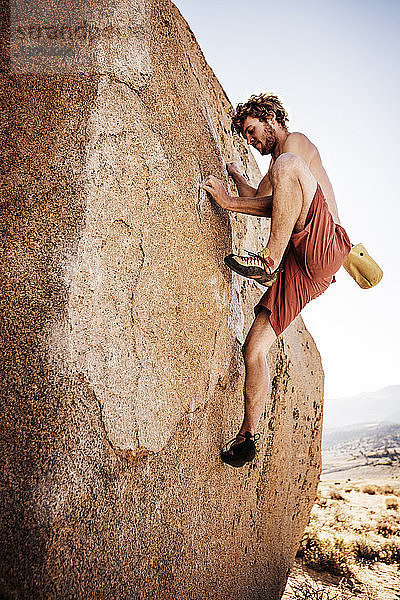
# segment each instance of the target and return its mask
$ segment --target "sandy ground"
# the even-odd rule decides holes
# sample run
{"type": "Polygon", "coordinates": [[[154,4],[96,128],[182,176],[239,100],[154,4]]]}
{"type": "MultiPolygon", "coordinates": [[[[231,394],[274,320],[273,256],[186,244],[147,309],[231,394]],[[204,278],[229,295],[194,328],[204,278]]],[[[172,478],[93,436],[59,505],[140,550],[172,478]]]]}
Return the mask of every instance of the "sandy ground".
{"type": "MultiPolygon", "coordinates": [[[[342,578],[325,572],[317,572],[302,565],[300,561],[296,561],[290,574],[282,600],[297,600],[307,593],[303,590],[307,589],[310,595],[311,591],[315,591],[315,597],[318,597],[317,592],[325,591],[325,597],[337,597],[337,600],[346,600],[349,598],[354,598],[354,594],[350,590],[345,584],[342,578]]],[[[359,596],[360,600],[364,596],[359,596]]]]}
{"type": "Polygon", "coordinates": [[[296,561],[290,574],[282,600],[301,600],[306,598],[310,600],[348,600],[352,599],[363,600],[400,600],[400,574],[393,571],[393,566],[380,563],[359,570],[360,584],[350,585],[342,578],[325,572],[317,572],[302,565],[300,561],[296,561]]]}
{"type": "Polygon", "coordinates": [[[400,483],[400,468],[391,466],[373,464],[369,465],[361,464],[356,464],[352,465],[350,460],[348,462],[336,467],[332,467],[332,470],[323,472],[321,476],[321,481],[332,481],[332,480],[344,482],[348,479],[352,480],[373,481],[391,481],[394,483],[400,483]]]}
{"type": "Polygon", "coordinates": [[[381,459],[367,459],[359,455],[359,450],[355,450],[353,453],[346,448],[340,447],[336,447],[323,452],[323,463],[321,480],[331,480],[336,477],[338,481],[344,481],[347,479],[357,479],[366,481],[385,480],[392,480],[400,482],[400,464],[397,460],[394,464],[384,464],[388,461],[381,459]]]}
{"type": "MultiPolygon", "coordinates": [[[[310,522],[314,528],[352,535],[361,534],[385,543],[385,539],[376,535],[376,525],[384,520],[400,528],[400,507],[396,510],[388,510],[386,502],[389,495],[380,493],[368,494],[362,490],[372,486],[392,486],[400,491],[400,476],[390,468],[365,465],[351,472],[345,471],[322,475],[319,487],[320,502],[314,506],[310,522]],[[331,497],[336,492],[341,496],[342,500],[331,497]]],[[[300,561],[296,561],[288,580],[283,600],[331,600],[346,600],[350,598],[356,598],[360,600],[400,600],[400,564],[386,564],[382,562],[357,563],[352,565],[353,581],[327,573],[314,571],[304,565],[300,561]],[[305,595],[305,589],[309,595],[305,595]]]]}

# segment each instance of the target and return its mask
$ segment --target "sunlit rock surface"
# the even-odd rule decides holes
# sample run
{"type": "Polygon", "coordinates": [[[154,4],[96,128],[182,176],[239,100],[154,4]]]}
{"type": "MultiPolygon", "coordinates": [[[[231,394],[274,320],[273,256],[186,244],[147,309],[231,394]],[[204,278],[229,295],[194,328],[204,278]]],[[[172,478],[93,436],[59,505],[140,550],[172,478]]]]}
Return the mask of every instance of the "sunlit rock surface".
{"type": "Polygon", "coordinates": [[[0,596],[9,599],[211,599],[279,599],[314,499],[319,472],[323,376],[319,353],[299,317],[270,351],[271,393],[260,426],[259,452],[253,465],[234,470],[219,461],[220,445],[235,434],[242,417],[244,369],[240,348],[253,318],[253,308],[264,290],[234,275],[224,266],[223,257],[232,251],[259,248],[267,240],[267,220],[225,213],[198,189],[201,181],[210,172],[227,182],[224,160],[239,160],[254,184],[261,175],[243,142],[230,134],[230,103],[203,56],[187,24],[170,1],[125,0],[116,4],[106,0],[87,6],[86,19],[106,24],[129,24],[128,35],[92,43],[91,70],[71,74],[18,72],[3,51],[6,72],[1,75],[2,130],[1,139],[3,178],[1,190],[2,261],[1,497],[1,553],[0,596]]]}

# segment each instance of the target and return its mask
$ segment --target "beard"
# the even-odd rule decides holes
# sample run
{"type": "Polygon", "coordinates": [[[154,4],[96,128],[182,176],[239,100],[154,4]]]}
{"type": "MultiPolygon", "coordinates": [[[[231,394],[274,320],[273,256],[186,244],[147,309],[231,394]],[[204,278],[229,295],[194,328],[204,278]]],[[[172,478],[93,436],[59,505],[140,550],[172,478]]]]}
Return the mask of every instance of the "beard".
{"type": "Polygon", "coordinates": [[[267,155],[271,154],[275,147],[277,142],[276,136],[273,128],[266,122],[264,125],[264,141],[261,142],[262,149],[261,152],[262,155],[267,155]]]}

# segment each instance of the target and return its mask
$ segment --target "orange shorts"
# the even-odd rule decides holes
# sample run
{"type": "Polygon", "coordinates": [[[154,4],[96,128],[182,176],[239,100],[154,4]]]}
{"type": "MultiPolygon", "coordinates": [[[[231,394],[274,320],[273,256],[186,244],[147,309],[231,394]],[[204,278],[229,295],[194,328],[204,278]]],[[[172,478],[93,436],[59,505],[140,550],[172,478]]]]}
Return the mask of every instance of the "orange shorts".
{"type": "Polygon", "coordinates": [[[309,209],[304,229],[299,232],[293,232],[283,258],[276,282],[268,289],[254,309],[256,316],[263,307],[269,312],[269,320],[277,336],[283,332],[301,311],[308,302],[323,293],[334,280],[334,275],[338,270],[351,250],[351,244],[346,232],[342,226],[335,224],[319,184],[309,209]]]}

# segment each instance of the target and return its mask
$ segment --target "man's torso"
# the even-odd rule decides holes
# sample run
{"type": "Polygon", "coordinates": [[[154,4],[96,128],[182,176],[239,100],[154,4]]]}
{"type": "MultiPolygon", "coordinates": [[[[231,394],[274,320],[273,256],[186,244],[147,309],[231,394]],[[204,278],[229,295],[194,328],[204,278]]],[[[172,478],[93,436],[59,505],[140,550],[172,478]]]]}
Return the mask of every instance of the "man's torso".
{"type": "MultiPolygon", "coordinates": [[[[330,211],[336,223],[340,223],[333,189],[327,174],[324,168],[317,147],[304,135],[298,132],[294,132],[289,134],[282,148],[282,153],[290,152],[295,154],[304,160],[320,186],[328,205],[330,211]]],[[[272,170],[275,158],[271,158],[268,174],[272,170]]],[[[271,188],[272,191],[272,183],[271,188]]]]}

